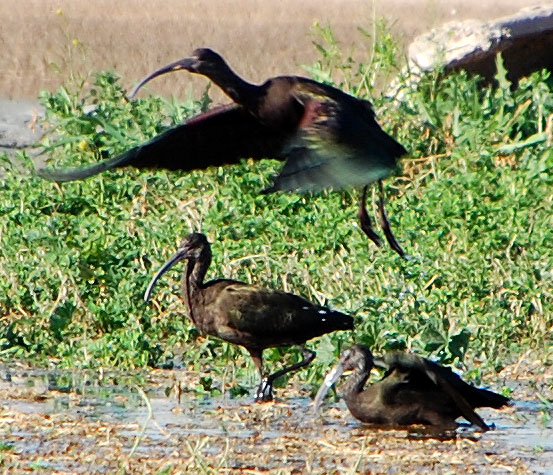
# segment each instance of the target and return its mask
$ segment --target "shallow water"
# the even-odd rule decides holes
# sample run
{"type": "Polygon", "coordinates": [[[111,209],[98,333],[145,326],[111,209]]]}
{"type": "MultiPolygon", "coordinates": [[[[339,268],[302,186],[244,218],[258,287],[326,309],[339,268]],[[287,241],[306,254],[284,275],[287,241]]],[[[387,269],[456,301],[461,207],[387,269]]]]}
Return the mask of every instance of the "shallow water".
{"type": "Polygon", "coordinates": [[[385,463],[388,471],[428,469],[429,458],[435,457],[431,465],[434,469],[449,456],[448,467],[457,470],[471,462],[480,470],[544,473],[553,473],[553,425],[550,408],[535,400],[515,400],[514,408],[505,411],[479,410],[485,421],[495,424],[495,429],[483,434],[466,425],[460,425],[457,431],[443,434],[427,433],[419,429],[401,430],[376,429],[359,424],[349,414],[342,403],[325,405],[322,418],[313,415],[310,398],[293,396],[268,404],[253,404],[250,396],[234,399],[227,396],[204,399],[185,394],[180,401],[171,392],[175,376],[197,379],[197,375],[173,372],[154,372],[134,375],[115,373],[66,372],[0,367],[0,406],[5,417],[0,419],[0,435],[6,461],[13,455],[12,467],[23,469],[35,466],[61,472],[109,472],[117,468],[123,459],[132,457],[149,468],[152,464],[184,457],[188,463],[205,463],[227,468],[267,470],[281,469],[322,471],[339,470],[342,465],[352,471],[381,470],[385,463]],[[269,448],[270,453],[256,456],[259,447],[269,448]],[[428,460],[420,453],[429,450],[428,460]]]}

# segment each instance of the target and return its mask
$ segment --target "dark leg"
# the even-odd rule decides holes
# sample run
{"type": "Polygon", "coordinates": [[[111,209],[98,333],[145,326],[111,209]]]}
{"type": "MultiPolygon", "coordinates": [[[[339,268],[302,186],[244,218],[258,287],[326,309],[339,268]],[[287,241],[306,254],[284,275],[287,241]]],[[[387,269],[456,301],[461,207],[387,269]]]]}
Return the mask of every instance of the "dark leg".
{"type": "Polygon", "coordinates": [[[256,401],[271,401],[273,398],[272,389],[272,385],[275,380],[289,372],[297,370],[311,363],[315,357],[316,353],[302,346],[301,349],[303,356],[303,360],[290,366],[284,368],[272,374],[265,378],[263,378],[256,394],[256,401]]]}
{"type": "Polygon", "coordinates": [[[382,179],[378,181],[379,193],[379,203],[378,207],[380,215],[381,223],[382,228],[385,234],[387,240],[393,250],[397,253],[403,258],[406,259],[406,255],[405,253],[397,241],[391,230],[384,206],[385,199],[384,198],[384,192],[382,183],[382,179]]]}
{"type": "Polygon", "coordinates": [[[252,349],[247,348],[257,369],[260,375],[260,383],[256,391],[255,400],[257,402],[269,401],[272,400],[272,392],[269,390],[269,394],[265,395],[264,392],[266,385],[267,378],[264,378],[263,374],[262,361],[262,350],[252,349]]]}
{"type": "Polygon", "coordinates": [[[367,212],[366,207],[366,196],[368,185],[365,185],[363,188],[360,199],[360,205],[358,213],[358,218],[360,222],[360,226],[362,230],[377,246],[381,247],[381,240],[379,236],[372,227],[371,220],[367,212]]]}

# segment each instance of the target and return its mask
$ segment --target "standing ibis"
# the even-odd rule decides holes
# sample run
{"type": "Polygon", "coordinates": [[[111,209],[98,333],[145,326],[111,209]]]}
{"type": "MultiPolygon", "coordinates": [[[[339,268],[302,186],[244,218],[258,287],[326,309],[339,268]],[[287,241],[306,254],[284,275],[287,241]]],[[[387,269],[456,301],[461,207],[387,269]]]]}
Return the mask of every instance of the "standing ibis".
{"type": "Polygon", "coordinates": [[[462,416],[485,431],[490,428],[473,409],[480,407],[490,407],[498,409],[510,403],[508,398],[488,390],[478,388],[466,383],[450,369],[411,353],[393,352],[379,358],[374,356],[366,346],[356,344],[343,354],[337,367],[328,373],[315,399],[314,407],[318,411],[329,389],[345,371],[352,370],[352,373],[341,388],[347,407],[355,418],[365,423],[393,426],[402,426],[417,424],[447,428],[455,427],[455,420],[462,416]],[[375,366],[385,370],[385,376],[379,381],[363,389],[371,370],[375,366]]]}
{"type": "Polygon", "coordinates": [[[164,264],[151,281],[143,298],[148,301],[157,280],[176,263],[186,259],[187,265],[182,281],[182,294],[187,303],[191,320],[201,333],[218,337],[228,342],[243,346],[250,354],[261,377],[261,382],[256,393],[256,401],[272,401],[272,387],[274,380],[283,375],[307,365],[314,359],[316,353],[302,346],[308,340],[336,330],[353,330],[353,317],[315,304],[303,298],[283,291],[266,289],[229,279],[219,279],[203,282],[212,258],[210,245],[205,235],[198,233],[192,233],[184,240],[175,254],[164,264]],[[303,352],[303,360],[265,377],[262,364],[262,353],[265,348],[298,345],[303,352]]]}
{"type": "Polygon", "coordinates": [[[38,175],[46,179],[59,182],[83,179],[110,169],[129,166],[140,168],[161,168],[186,171],[237,163],[244,158],[272,158],[286,161],[274,181],[264,192],[285,191],[314,191],[330,188],[339,189],[349,186],[363,187],[358,215],[362,229],[378,246],[382,245],[379,236],[373,229],[365,204],[367,185],[378,181],[380,194],[378,206],[384,233],[392,248],[404,258],[404,252],[391,232],[384,208],[384,198],[381,180],[392,174],[396,168],[397,159],[406,153],[405,148],[381,129],[377,122],[370,102],[349,95],[335,88],[304,77],[282,76],[272,78],[259,85],[250,84],[234,73],[221,56],[209,48],[195,50],[192,56],[172,63],[145,77],[131,92],[130,98],[147,82],[160,75],[181,69],[206,76],[219,86],[234,102],[199,115],[116,157],[82,168],[60,170],[44,168],[37,171],[38,175]]]}

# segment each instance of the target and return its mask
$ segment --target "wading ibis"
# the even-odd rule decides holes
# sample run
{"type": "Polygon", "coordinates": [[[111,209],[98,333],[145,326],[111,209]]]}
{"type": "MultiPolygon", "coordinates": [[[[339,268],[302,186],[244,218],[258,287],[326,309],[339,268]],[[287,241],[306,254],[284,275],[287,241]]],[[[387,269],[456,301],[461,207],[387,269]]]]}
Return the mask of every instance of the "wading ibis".
{"type": "Polygon", "coordinates": [[[271,290],[228,279],[218,279],[204,282],[204,278],[211,262],[212,257],[210,245],[205,235],[198,233],[192,233],[184,240],[175,254],[164,264],[151,281],[143,298],[148,301],[157,280],[176,263],[182,260],[187,260],[187,266],[182,278],[182,294],[187,303],[190,319],[201,333],[218,337],[228,342],[243,346],[250,354],[261,377],[261,382],[256,393],[256,401],[272,401],[272,387],[274,380],[287,373],[307,365],[315,358],[315,352],[307,349],[303,346],[307,340],[338,330],[353,330],[353,318],[348,315],[314,304],[304,298],[278,290],[271,290]],[[262,364],[262,353],[265,348],[298,345],[303,352],[303,360],[265,377],[262,364]]]}
{"type": "Polygon", "coordinates": [[[260,85],[250,84],[234,73],[221,56],[208,48],[195,50],[192,56],[172,63],[145,77],[131,92],[130,98],[146,83],[156,77],[173,71],[184,70],[206,76],[219,86],[234,102],[199,115],[116,157],[82,168],[37,170],[38,175],[46,179],[59,182],[83,179],[110,169],[129,166],[140,168],[163,168],[171,170],[192,170],[237,163],[244,158],[272,158],[286,161],[274,181],[264,192],[287,191],[314,191],[330,188],[339,189],[349,186],[363,187],[358,215],[361,227],[367,236],[380,247],[382,241],[373,229],[365,204],[367,185],[378,181],[380,194],[378,206],[383,230],[390,245],[401,257],[406,256],[390,229],[384,208],[384,197],[381,180],[395,172],[397,159],[406,153],[404,147],[383,131],[376,121],[371,103],[310,79],[296,76],[281,76],[272,78],[260,85]]]}
{"type": "Polygon", "coordinates": [[[354,345],[343,354],[337,367],[328,373],[315,399],[314,407],[318,411],[329,389],[345,371],[353,371],[341,388],[341,392],[352,415],[362,422],[388,426],[403,426],[419,424],[449,429],[455,427],[455,420],[461,416],[485,431],[490,428],[473,409],[480,407],[490,407],[498,409],[510,403],[508,398],[488,390],[478,388],[466,383],[450,369],[411,353],[393,352],[376,358],[367,347],[362,345],[354,345]],[[385,370],[384,378],[364,389],[371,369],[376,366],[385,370]]]}

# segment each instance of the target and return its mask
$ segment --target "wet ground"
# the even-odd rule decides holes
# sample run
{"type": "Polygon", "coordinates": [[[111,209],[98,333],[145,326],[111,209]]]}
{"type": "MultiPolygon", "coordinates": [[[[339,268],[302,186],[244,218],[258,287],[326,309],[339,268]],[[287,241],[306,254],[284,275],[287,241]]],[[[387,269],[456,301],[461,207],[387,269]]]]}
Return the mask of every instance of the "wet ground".
{"type": "Polygon", "coordinates": [[[16,151],[23,149],[32,145],[40,138],[42,134],[40,122],[44,117],[44,109],[36,100],[18,99],[9,99],[0,96],[0,153],[5,152],[12,154],[16,151]]]}
{"type": "Polygon", "coordinates": [[[175,380],[191,388],[198,382],[199,375],[183,371],[152,371],[143,374],[99,373],[41,370],[13,365],[0,368],[0,468],[7,473],[24,473],[38,471],[49,473],[331,473],[409,473],[429,471],[475,473],[553,473],[553,411],[544,398],[551,400],[551,371],[530,378],[518,377],[508,384],[515,390],[515,406],[502,411],[480,410],[485,420],[495,424],[495,430],[482,434],[462,424],[456,432],[444,434],[429,434],[416,427],[411,430],[386,430],[363,426],[351,417],[341,402],[324,407],[324,420],[313,415],[309,397],[298,389],[278,390],[279,399],[276,403],[253,404],[250,396],[234,399],[227,396],[205,399],[182,393],[180,403],[174,392],[175,380]]]}

